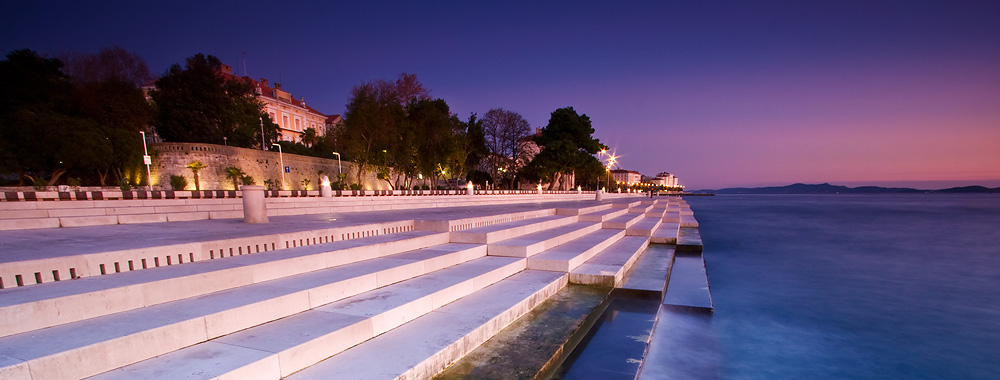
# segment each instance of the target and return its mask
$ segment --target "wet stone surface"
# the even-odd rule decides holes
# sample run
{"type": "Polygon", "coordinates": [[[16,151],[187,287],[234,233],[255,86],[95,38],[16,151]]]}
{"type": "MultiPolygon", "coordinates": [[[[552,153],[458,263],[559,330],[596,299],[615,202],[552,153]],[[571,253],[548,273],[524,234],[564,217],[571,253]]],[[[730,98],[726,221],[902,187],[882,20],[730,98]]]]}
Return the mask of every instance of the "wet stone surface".
{"type": "Polygon", "coordinates": [[[612,289],[571,284],[512,324],[488,341],[437,376],[437,380],[466,379],[533,379],[543,371],[554,369],[553,364],[558,365],[584,335],[578,332],[585,331],[600,312],[612,289]]]}

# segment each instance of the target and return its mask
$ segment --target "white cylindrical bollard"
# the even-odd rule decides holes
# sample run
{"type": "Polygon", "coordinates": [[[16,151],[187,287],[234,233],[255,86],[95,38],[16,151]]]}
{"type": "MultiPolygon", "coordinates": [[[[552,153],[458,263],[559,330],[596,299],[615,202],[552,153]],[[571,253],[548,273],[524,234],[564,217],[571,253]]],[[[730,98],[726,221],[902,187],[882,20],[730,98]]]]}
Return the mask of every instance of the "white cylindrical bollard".
{"type": "Polygon", "coordinates": [[[254,185],[245,185],[241,187],[243,202],[244,222],[249,223],[268,223],[267,213],[264,194],[264,186],[254,185]]]}
{"type": "Polygon", "coordinates": [[[474,195],[474,186],[472,182],[471,181],[467,183],[467,195],[474,195]]]}
{"type": "Polygon", "coordinates": [[[577,191],[578,196],[580,194],[582,194],[582,187],[580,186],[578,186],[577,191]]]}
{"type": "Polygon", "coordinates": [[[598,201],[603,201],[603,190],[599,189],[595,192],[595,200],[598,201]]]}
{"type": "Polygon", "coordinates": [[[542,195],[543,193],[542,186],[539,184],[537,188],[537,193],[538,195],[542,195]]]}
{"type": "Polygon", "coordinates": [[[325,175],[320,178],[321,184],[320,189],[320,193],[321,197],[332,197],[332,190],[330,182],[329,177],[325,175]]]}

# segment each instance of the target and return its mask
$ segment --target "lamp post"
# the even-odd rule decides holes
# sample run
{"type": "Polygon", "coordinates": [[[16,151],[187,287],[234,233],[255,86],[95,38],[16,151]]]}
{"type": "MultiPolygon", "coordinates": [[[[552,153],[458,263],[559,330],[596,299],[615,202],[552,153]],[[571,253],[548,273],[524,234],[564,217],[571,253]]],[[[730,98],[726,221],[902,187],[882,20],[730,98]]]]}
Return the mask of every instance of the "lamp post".
{"type": "Polygon", "coordinates": [[[282,180],[282,185],[281,189],[284,190],[285,186],[285,175],[284,177],[285,168],[283,164],[283,157],[282,150],[280,145],[276,143],[272,143],[273,146],[277,146],[279,150],[279,156],[280,168],[282,180]]]}
{"type": "Polygon", "coordinates": [[[144,131],[139,131],[142,137],[144,152],[143,160],[147,168],[147,184],[150,192],[152,191],[151,180],[151,170],[150,172],[151,159],[148,154],[145,136],[144,131]]]}
{"type": "Polygon", "coordinates": [[[338,160],[338,174],[342,174],[341,159],[340,154],[337,152],[332,152],[332,154],[336,155],[338,160]]]}
{"type": "Polygon", "coordinates": [[[262,150],[264,150],[266,151],[265,139],[264,134],[264,130],[262,118],[263,117],[259,117],[261,129],[261,138],[262,150]]]}

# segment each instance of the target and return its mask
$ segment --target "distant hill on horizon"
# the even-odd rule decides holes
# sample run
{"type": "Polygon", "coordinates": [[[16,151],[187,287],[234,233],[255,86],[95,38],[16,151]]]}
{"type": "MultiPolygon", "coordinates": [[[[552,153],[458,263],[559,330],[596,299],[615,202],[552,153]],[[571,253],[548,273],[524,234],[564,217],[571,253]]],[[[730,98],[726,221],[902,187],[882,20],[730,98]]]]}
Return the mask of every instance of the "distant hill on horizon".
{"type": "Polygon", "coordinates": [[[735,188],[728,188],[713,190],[702,190],[692,191],[692,193],[737,194],[894,194],[917,193],[1000,193],[1000,188],[989,188],[981,186],[973,186],[957,187],[935,190],[921,190],[910,188],[884,187],[872,186],[851,187],[836,185],[832,185],[828,183],[818,184],[807,184],[798,183],[790,185],[777,187],[735,188]]]}

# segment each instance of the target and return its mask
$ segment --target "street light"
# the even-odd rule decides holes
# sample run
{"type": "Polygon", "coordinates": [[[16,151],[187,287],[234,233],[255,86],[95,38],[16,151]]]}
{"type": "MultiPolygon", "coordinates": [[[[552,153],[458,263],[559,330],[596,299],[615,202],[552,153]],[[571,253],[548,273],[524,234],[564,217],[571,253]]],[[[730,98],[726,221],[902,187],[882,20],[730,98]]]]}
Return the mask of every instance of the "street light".
{"type": "Polygon", "coordinates": [[[151,174],[150,170],[151,160],[150,156],[148,154],[145,136],[144,131],[140,131],[142,138],[144,150],[144,154],[143,158],[144,162],[147,167],[147,181],[148,187],[150,192],[152,192],[151,179],[151,174]]]}
{"type": "Polygon", "coordinates": [[[336,155],[338,160],[338,173],[341,174],[342,174],[341,162],[341,158],[339,153],[337,152],[332,152],[332,154],[336,155]]]}
{"type": "Polygon", "coordinates": [[[281,189],[284,190],[285,186],[285,175],[284,177],[285,168],[283,164],[283,156],[282,152],[281,145],[280,145],[276,143],[271,144],[278,147],[279,151],[279,156],[280,168],[282,180],[282,185],[281,189]]]}

